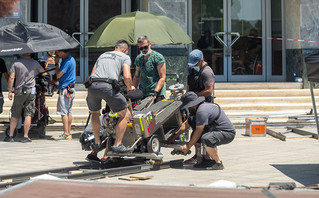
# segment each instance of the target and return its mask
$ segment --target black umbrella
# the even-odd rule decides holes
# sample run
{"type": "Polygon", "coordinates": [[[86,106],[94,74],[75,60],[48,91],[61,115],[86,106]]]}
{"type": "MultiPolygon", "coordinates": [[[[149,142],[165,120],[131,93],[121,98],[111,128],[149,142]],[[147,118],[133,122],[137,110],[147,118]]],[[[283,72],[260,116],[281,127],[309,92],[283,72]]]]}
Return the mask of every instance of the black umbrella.
{"type": "Polygon", "coordinates": [[[14,24],[7,25],[0,28],[0,56],[17,54],[30,53],[42,52],[46,51],[55,50],[70,49],[79,45],[73,38],[63,31],[58,28],[51,25],[42,23],[24,22],[19,21],[14,24]]]}

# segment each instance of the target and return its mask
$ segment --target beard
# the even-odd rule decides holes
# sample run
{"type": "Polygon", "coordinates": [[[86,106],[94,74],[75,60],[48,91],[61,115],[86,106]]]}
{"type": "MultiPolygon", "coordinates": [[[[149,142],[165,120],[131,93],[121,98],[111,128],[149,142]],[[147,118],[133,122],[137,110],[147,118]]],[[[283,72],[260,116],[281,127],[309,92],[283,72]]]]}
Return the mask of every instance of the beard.
{"type": "Polygon", "coordinates": [[[189,111],[190,115],[194,116],[196,112],[196,109],[194,107],[191,107],[190,109],[189,107],[189,111]]]}

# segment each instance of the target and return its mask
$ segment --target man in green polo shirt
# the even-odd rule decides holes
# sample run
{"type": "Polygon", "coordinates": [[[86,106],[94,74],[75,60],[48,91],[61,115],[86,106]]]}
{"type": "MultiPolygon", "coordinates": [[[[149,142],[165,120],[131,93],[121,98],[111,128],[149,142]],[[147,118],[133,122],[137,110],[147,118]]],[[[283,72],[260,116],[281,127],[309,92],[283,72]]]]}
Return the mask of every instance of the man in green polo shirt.
{"type": "Polygon", "coordinates": [[[166,77],[166,63],[163,55],[151,49],[151,44],[147,36],[143,35],[138,38],[137,42],[139,49],[141,52],[137,57],[135,61],[136,69],[133,80],[134,87],[137,87],[139,84],[139,88],[143,93],[144,97],[148,97],[150,96],[154,97],[154,103],[162,100],[165,98],[166,90],[166,85],[165,81],[166,77]]]}

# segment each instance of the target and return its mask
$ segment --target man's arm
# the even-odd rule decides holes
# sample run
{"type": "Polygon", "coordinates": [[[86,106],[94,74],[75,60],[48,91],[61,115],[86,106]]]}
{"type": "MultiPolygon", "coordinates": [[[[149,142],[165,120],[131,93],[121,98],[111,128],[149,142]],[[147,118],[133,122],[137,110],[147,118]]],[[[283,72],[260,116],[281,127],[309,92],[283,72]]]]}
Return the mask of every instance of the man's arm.
{"type": "Polygon", "coordinates": [[[132,81],[130,69],[130,65],[127,64],[123,64],[123,72],[124,82],[127,88],[127,91],[132,91],[134,90],[134,86],[132,86],[132,81]]]}
{"type": "Polygon", "coordinates": [[[11,72],[9,77],[8,84],[8,96],[9,100],[12,100],[12,98],[13,92],[12,94],[14,80],[15,78],[15,73],[13,72],[11,72]]]}
{"type": "Polygon", "coordinates": [[[90,75],[91,77],[94,72],[96,68],[96,65],[94,65],[93,69],[92,67],[92,71],[90,75]]]}
{"type": "Polygon", "coordinates": [[[57,79],[61,78],[64,74],[65,73],[59,70],[60,69],[59,65],[55,65],[57,66],[55,67],[57,79]]]}
{"type": "Polygon", "coordinates": [[[159,76],[160,77],[156,87],[154,91],[155,92],[159,92],[162,88],[165,82],[166,78],[166,63],[164,62],[162,63],[160,63],[157,67],[157,69],[159,76]]]}
{"type": "Polygon", "coordinates": [[[5,72],[4,75],[6,81],[8,84],[9,79],[9,75],[8,72],[5,72]]]}
{"type": "Polygon", "coordinates": [[[174,143],[175,139],[180,135],[186,131],[190,128],[190,126],[187,121],[188,120],[184,121],[176,132],[170,136],[167,140],[167,144],[169,144],[174,143]]]}
{"type": "Polygon", "coordinates": [[[136,66],[135,75],[134,73],[133,82],[133,86],[136,87],[138,86],[140,82],[140,78],[141,72],[139,66],[136,66]]]}
{"type": "Polygon", "coordinates": [[[196,129],[190,141],[186,144],[182,146],[182,150],[184,153],[188,153],[187,152],[198,140],[200,138],[205,126],[206,125],[200,125],[196,126],[196,129]]]}
{"type": "Polygon", "coordinates": [[[205,89],[200,92],[197,93],[198,96],[202,96],[207,97],[212,96],[213,91],[214,83],[204,83],[204,85],[205,89]]]}

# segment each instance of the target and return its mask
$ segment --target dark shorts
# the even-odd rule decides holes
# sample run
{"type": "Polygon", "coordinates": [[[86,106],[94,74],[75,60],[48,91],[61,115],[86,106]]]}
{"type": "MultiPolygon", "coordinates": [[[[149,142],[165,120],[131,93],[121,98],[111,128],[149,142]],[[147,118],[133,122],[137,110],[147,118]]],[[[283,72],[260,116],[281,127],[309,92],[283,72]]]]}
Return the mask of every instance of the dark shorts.
{"type": "Polygon", "coordinates": [[[235,133],[231,132],[219,131],[214,131],[210,132],[206,132],[206,133],[202,135],[201,140],[202,145],[214,148],[217,146],[218,146],[232,142],[235,136],[235,133]]]}
{"type": "Polygon", "coordinates": [[[101,105],[102,99],[106,101],[106,102],[113,112],[119,112],[127,108],[127,102],[124,96],[120,93],[113,89],[111,85],[109,83],[101,82],[93,82],[91,86],[88,89],[88,94],[86,99],[88,107],[90,111],[97,111],[101,109],[101,105]]]}
{"type": "Polygon", "coordinates": [[[16,91],[14,96],[14,100],[12,105],[11,110],[12,117],[20,118],[21,114],[24,106],[24,117],[27,116],[28,116],[32,117],[35,111],[35,94],[31,94],[31,89],[27,89],[29,90],[26,90],[26,93],[22,93],[22,91],[16,91]]]}

